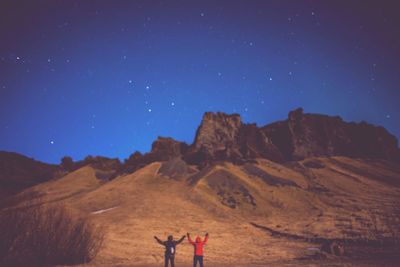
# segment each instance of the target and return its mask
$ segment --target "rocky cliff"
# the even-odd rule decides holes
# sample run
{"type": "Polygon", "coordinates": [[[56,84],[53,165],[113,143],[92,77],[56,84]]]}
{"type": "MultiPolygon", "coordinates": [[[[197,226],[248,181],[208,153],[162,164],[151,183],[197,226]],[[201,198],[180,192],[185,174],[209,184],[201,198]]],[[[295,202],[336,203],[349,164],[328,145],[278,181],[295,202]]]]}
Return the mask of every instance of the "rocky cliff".
{"type": "Polygon", "coordinates": [[[298,160],[314,156],[343,156],[363,158],[375,158],[393,160],[399,160],[399,151],[397,139],[384,128],[363,122],[357,123],[344,121],[338,116],[334,117],[317,114],[305,114],[301,108],[290,112],[287,120],[278,122],[265,126],[260,129],[272,142],[279,150],[283,155],[285,160],[298,160]]]}
{"type": "Polygon", "coordinates": [[[220,112],[215,113],[209,112],[204,114],[201,124],[197,130],[194,142],[190,147],[185,155],[185,160],[191,163],[203,165],[214,161],[230,161],[236,163],[243,163],[258,157],[270,159],[276,161],[283,161],[282,153],[273,145],[268,137],[263,132],[259,130],[255,124],[243,124],[239,114],[228,115],[220,112]]]}
{"type": "Polygon", "coordinates": [[[206,112],[196,133],[194,141],[191,145],[166,137],[160,137],[153,142],[151,152],[143,154],[135,152],[121,164],[118,159],[111,159],[99,156],[95,157],[88,156],[83,161],[73,162],[70,157],[64,157],[60,166],[42,163],[10,153],[0,154],[0,182],[14,189],[10,191],[18,191],[33,184],[54,178],[57,171],[72,171],[89,164],[97,169],[111,173],[108,177],[115,177],[121,173],[131,173],[153,162],[180,159],[189,164],[193,164],[202,168],[219,162],[226,161],[238,164],[252,162],[257,158],[269,159],[275,162],[281,162],[305,159],[310,157],[339,156],[362,158],[383,159],[395,161],[400,161],[400,152],[397,139],[384,128],[363,122],[357,123],[344,121],[338,116],[334,117],[325,115],[304,113],[301,108],[290,112],[286,120],[273,123],[259,128],[254,124],[243,123],[239,114],[233,114],[229,115],[221,112],[206,112]],[[10,178],[13,182],[9,182],[10,178]]]}
{"type": "Polygon", "coordinates": [[[204,114],[201,124],[198,128],[194,142],[189,148],[184,157],[187,162],[202,165],[215,161],[228,161],[239,164],[250,161],[256,158],[264,158],[277,162],[297,160],[315,156],[341,156],[395,160],[400,160],[400,155],[397,139],[382,127],[372,125],[365,122],[356,123],[343,121],[339,116],[335,117],[317,114],[306,114],[299,108],[289,113],[287,120],[273,123],[259,128],[254,124],[248,124],[242,123],[240,116],[236,114],[228,115],[220,112],[216,113],[208,112],[204,114]]]}

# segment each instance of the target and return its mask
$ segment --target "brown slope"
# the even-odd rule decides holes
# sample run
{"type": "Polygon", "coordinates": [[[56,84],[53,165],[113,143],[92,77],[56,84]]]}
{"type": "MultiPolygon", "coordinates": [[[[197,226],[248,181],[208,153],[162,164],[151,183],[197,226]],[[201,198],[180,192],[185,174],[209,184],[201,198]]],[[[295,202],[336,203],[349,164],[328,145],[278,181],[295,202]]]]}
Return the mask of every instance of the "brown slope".
{"type": "Polygon", "coordinates": [[[27,188],[54,178],[61,169],[56,165],[48,164],[40,162],[17,153],[0,151],[0,200],[10,196],[27,188]]]}
{"type": "MultiPolygon", "coordinates": [[[[306,243],[306,240],[331,239],[372,240],[399,240],[400,231],[398,222],[400,218],[399,208],[400,188],[392,185],[400,180],[398,167],[389,162],[356,160],[343,157],[329,158],[314,158],[284,165],[265,160],[238,166],[226,163],[210,167],[198,173],[193,166],[182,167],[182,162],[176,164],[169,162],[151,164],[131,174],[125,175],[103,184],[96,180],[93,169],[86,167],[55,182],[44,183],[35,187],[35,192],[45,192],[47,201],[61,201],[73,208],[89,214],[96,222],[105,226],[107,230],[106,246],[93,264],[97,266],[105,266],[116,263],[128,266],[134,262],[141,264],[154,264],[162,262],[162,250],[152,238],[155,234],[165,238],[167,234],[182,235],[188,231],[194,234],[203,234],[208,231],[211,237],[206,252],[208,262],[227,264],[233,259],[242,263],[265,263],[282,259],[295,259],[313,253],[306,249],[319,244],[306,243]],[[270,235],[254,225],[259,225],[281,234],[270,235]],[[377,180],[377,174],[386,177],[392,184],[377,180]],[[227,249],[228,244],[238,244],[238,239],[240,245],[227,249]],[[170,172],[161,171],[166,164],[170,172]],[[173,166],[177,166],[178,171],[173,171],[173,166]],[[291,239],[294,235],[301,239],[291,239]]],[[[186,243],[178,247],[177,261],[190,262],[192,248],[186,243]]]]}

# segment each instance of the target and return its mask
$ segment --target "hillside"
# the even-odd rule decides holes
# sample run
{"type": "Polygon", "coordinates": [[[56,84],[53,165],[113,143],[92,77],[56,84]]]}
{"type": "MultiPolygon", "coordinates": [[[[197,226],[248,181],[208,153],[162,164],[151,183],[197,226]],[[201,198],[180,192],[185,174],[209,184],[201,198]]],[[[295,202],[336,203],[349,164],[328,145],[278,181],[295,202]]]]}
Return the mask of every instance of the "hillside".
{"type": "MultiPolygon", "coordinates": [[[[162,262],[162,249],[153,239],[153,234],[165,238],[169,233],[179,237],[187,232],[201,235],[208,231],[211,237],[207,249],[207,262],[218,264],[240,263],[244,264],[274,262],[282,260],[288,261],[306,257],[316,257],[324,241],[340,239],[364,244],[378,242],[391,244],[400,239],[400,202],[400,167],[388,161],[351,159],[344,157],[314,158],[286,164],[279,164],[268,160],[260,159],[255,163],[236,165],[229,163],[218,164],[200,171],[178,159],[153,163],[131,174],[122,175],[107,183],[100,182],[94,175],[96,170],[91,167],[84,167],[54,182],[47,182],[33,187],[29,191],[41,196],[40,202],[56,203],[61,202],[75,209],[90,215],[95,222],[106,227],[106,245],[92,264],[96,266],[108,266],[116,263],[126,266],[145,264],[153,266],[162,262]],[[227,250],[227,244],[236,244],[240,244],[227,250]]],[[[186,242],[178,248],[177,262],[190,262],[192,249],[186,242]]],[[[347,251],[353,257],[366,257],[358,253],[350,244],[347,251]]]]}
{"type": "Polygon", "coordinates": [[[19,154],[11,152],[0,151],[0,201],[12,195],[32,186],[49,180],[55,177],[57,172],[59,171],[59,167],[55,165],[43,163],[19,154]]]}
{"type": "MultiPolygon", "coordinates": [[[[153,143],[151,151],[145,154],[135,152],[121,164],[118,159],[99,157],[87,157],[84,161],[75,162],[65,156],[62,166],[51,167],[63,171],[52,179],[40,176],[42,180],[8,200],[9,208],[42,204],[53,205],[63,204],[79,213],[87,214],[96,224],[104,227],[106,235],[104,246],[95,260],[87,266],[157,266],[163,263],[163,248],[154,241],[154,234],[163,239],[171,233],[177,238],[189,232],[195,235],[211,234],[206,250],[206,266],[264,266],[268,264],[298,263],[319,260],[320,266],[326,266],[327,261],[345,260],[348,264],[386,259],[395,266],[400,260],[400,176],[399,151],[397,139],[383,128],[365,123],[348,123],[337,117],[315,114],[306,114],[300,109],[288,113],[288,119],[260,127],[242,122],[239,114],[205,113],[193,143],[189,145],[170,138],[160,137],[153,143]],[[338,243],[344,246],[344,255],[335,252],[338,243]]],[[[189,264],[193,250],[186,241],[178,247],[177,263],[189,264]]]]}

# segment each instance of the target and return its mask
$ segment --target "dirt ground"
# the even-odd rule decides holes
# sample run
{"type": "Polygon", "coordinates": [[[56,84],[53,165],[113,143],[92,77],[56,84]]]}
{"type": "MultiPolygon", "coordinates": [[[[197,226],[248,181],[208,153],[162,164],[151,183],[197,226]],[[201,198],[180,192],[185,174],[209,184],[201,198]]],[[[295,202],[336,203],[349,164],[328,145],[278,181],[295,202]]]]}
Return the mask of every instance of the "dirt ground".
{"type": "MultiPolygon", "coordinates": [[[[269,262],[257,264],[242,264],[238,265],[233,263],[229,264],[210,263],[205,260],[204,266],[207,267],[273,267],[281,267],[279,266],[288,267],[300,266],[319,267],[355,267],[353,266],[362,267],[396,267],[400,266],[400,261],[390,260],[380,259],[382,260],[365,261],[361,260],[345,259],[337,259],[333,260],[309,260],[287,261],[281,261],[269,262]]],[[[163,263],[146,265],[125,264],[121,264],[115,263],[116,264],[104,265],[93,265],[91,264],[78,266],[81,267],[99,267],[97,266],[106,267],[164,267],[163,263]]],[[[175,265],[177,267],[191,267],[193,263],[180,263],[178,260],[175,265]]]]}

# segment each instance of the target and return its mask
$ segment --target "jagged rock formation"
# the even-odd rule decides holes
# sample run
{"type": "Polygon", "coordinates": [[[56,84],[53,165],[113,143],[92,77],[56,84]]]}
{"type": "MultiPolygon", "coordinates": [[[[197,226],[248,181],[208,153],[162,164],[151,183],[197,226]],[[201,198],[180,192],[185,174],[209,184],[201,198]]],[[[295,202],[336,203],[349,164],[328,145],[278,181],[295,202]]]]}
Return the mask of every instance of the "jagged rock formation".
{"type": "Polygon", "coordinates": [[[397,139],[383,128],[363,122],[359,123],[351,123],[345,122],[339,117],[316,114],[304,114],[300,108],[290,112],[287,120],[273,123],[259,128],[254,124],[246,124],[242,122],[239,114],[233,114],[229,115],[221,112],[206,112],[198,129],[193,144],[189,146],[185,143],[177,141],[171,138],[160,137],[153,143],[151,152],[142,155],[139,151],[132,154],[125,162],[122,168],[123,172],[132,172],[150,163],[157,161],[168,161],[175,158],[181,158],[189,164],[197,165],[202,168],[217,162],[228,161],[237,164],[242,164],[253,161],[257,158],[263,158],[278,162],[304,159],[309,157],[332,156],[344,156],[364,158],[373,158],[393,160],[400,160],[400,153],[398,148],[397,139]]]}
{"type": "Polygon", "coordinates": [[[287,120],[274,123],[261,128],[261,130],[283,154],[285,160],[298,160],[314,156],[333,156],[337,155],[353,157],[368,158],[376,158],[394,160],[399,160],[399,150],[396,137],[390,134],[385,128],[369,124],[365,122],[357,123],[351,123],[345,122],[339,117],[334,117],[316,114],[304,114],[302,109],[300,108],[289,113],[287,120]]]}
{"type": "Polygon", "coordinates": [[[132,154],[124,163],[121,168],[121,172],[130,173],[146,165],[156,161],[167,161],[175,158],[179,158],[187,152],[188,146],[186,143],[177,141],[171,138],[165,137],[158,137],[158,139],[153,142],[151,151],[143,155],[137,151],[132,154]]]}
{"type": "MultiPolygon", "coordinates": [[[[340,256],[344,251],[340,244],[346,244],[346,257],[354,256],[363,260],[371,255],[380,261],[387,255],[395,258],[398,264],[400,232],[400,171],[399,162],[389,161],[398,159],[397,139],[383,128],[363,123],[346,123],[341,118],[314,114],[304,114],[300,108],[289,113],[288,119],[262,127],[243,123],[238,114],[206,113],[191,145],[160,136],[153,144],[150,152],[144,155],[137,151],[121,164],[118,160],[101,157],[88,157],[75,163],[69,156],[64,158],[59,168],[70,172],[58,179],[39,184],[15,196],[0,202],[0,207],[22,207],[34,203],[58,204],[65,203],[78,214],[85,213],[101,225],[114,225],[107,228],[107,248],[101,251],[96,261],[108,266],[110,262],[125,264],[133,262],[147,266],[159,264],[158,259],[148,253],[157,246],[153,240],[145,238],[138,243],[136,237],[168,232],[178,232],[181,224],[185,224],[185,229],[201,229],[201,225],[207,225],[207,231],[224,235],[213,234],[213,251],[208,259],[211,265],[219,266],[231,263],[231,255],[226,255],[226,244],[243,240],[238,256],[246,260],[243,264],[256,262],[260,265],[274,264],[280,260],[303,259],[309,255],[318,256],[332,253],[340,256]]],[[[181,251],[183,258],[189,259],[193,252],[190,247],[183,246],[181,251]]],[[[30,159],[17,168],[30,166],[34,160],[30,159]]],[[[0,174],[6,174],[3,163],[0,158],[0,174]]],[[[25,169],[22,175],[35,169],[25,169]]]]}
{"type": "Polygon", "coordinates": [[[394,160],[400,160],[397,139],[383,128],[363,122],[359,123],[351,123],[345,122],[338,116],[334,117],[316,114],[304,114],[300,108],[289,113],[288,119],[259,128],[254,124],[243,124],[238,114],[228,115],[220,112],[216,113],[206,112],[201,124],[197,131],[194,143],[190,147],[184,157],[187,162],[202,166],[215,161],[228,161],[239,164],[250,161],[256,158],[265,158],[277,162],[297,160],[315,156],[344,156],[364,158],[374,158],[394,160]]]}
{"type": "Polygon", "coordinates": [[[131,173],[153,162],[159,161],[164,162],[171,161],[173,166],[182,165],[182,160],[189,164],[197,165],[201,168],[224,161],[240,164],[252,162],[257,158],[264,158],[276,162],[280,162],[305,159],[309,157],[334,156],[343,156],[363,158],[383,159],[400,161],[400,154],[397,139],[382,127],[372,125],[364,122],[358,123],[352,123],[344,122],[341,118],[317,114],[306,114],[300,108],[290,112],[287,120],[276,122],[259,128],[254,124],[246,124],[242,122],[239,114],[230,115],[220,112],[206,112],[198,129],[193,144],[189,145],[167,137],[159,137],[152,145],[151,151],[143,155],[139,152],[135,152],[121,164],[118,159],[114,159],[98,156],[94,157],[88,156],[84,160],[75,162],[69,157],[64,157],[60,166],[41,163],[12,153],[0,155],[0,183],[6,184],[16,192],[34,184],[54,178],[57,172],[71,172],[84,166],[89,165],[107,174],[101,176],[110,179],[122,173],[131,173]],[[10,160],[14,162],[21,162],[9,164],[10,160]],[[9,183],[10,179],[16,182],[9,183]]]}
{"type": "Polygon", "coordinates": [[[186,143],[177,141],[171,138],[167,137],[158,137],[158,138],[154,143],[153,141],[152,148],[150,154],[155,160],[160,161],[166,161],[173,158],[180,157],[184,154],[186,153],[188,146],[186,143]]]}
{"type": "Polygon", "coordinates": [[[185,156],[185,160],[190,163],[201,165],[216,161],[229,161],[240,164],[259,157],[265,158],[277,161],[281,161],[283,159],[280,152],[270,141],[268,137],[253,124],[243,124],[239,114],[228,115],[220,112],[214,113],[208,112],[204,114],[202,122],[197,131],[194,143],[190,147],[187,154],[185,156]]]}

